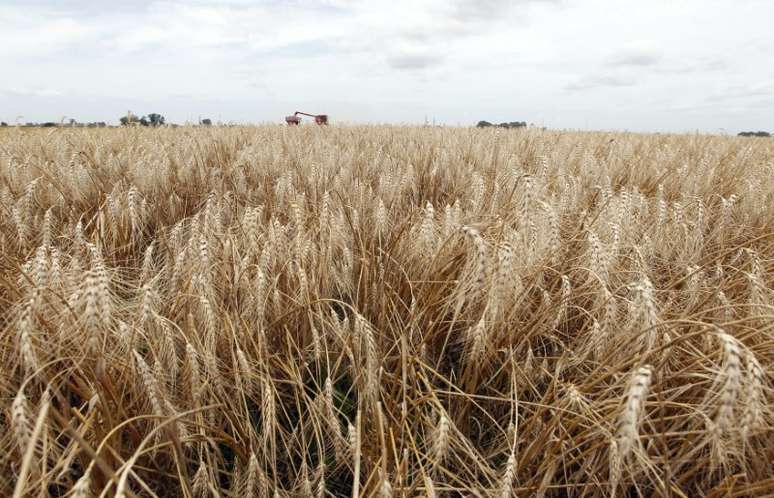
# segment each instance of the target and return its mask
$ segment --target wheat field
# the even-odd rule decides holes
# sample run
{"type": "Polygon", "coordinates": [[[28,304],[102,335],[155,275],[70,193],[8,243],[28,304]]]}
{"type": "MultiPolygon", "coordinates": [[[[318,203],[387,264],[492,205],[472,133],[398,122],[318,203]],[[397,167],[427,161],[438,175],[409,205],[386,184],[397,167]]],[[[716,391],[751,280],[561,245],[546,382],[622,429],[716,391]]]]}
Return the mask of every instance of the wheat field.
{"type": "Polygon", "coordinates": [[[0,495],[5,496],[363,497],[774,496],[774,422],[771,386],[774,351],[774,141],[698,135],[653,135],[395,126],[259,127],[0,131],[0,355],[3,363],[0,379],[0,495]]]}

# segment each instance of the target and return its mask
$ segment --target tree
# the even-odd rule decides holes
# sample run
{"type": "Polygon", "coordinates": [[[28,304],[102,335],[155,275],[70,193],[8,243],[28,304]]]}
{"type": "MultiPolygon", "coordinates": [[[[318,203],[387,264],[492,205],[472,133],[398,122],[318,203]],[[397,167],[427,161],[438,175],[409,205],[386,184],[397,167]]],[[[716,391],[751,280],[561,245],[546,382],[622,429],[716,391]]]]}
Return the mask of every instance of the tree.
{"type": "Polygon", "coordinates": [[[505,122],[498,124],[493,124],[487,121],[481,121],[478,122],[476,126],[480,128],[488,127],[492,127],[492,126],[506,129],[513,128],[517,128],[526,127],[527,123],[523,121],[505,122]]]}
{"type": "Polygon", "coordinates": [[[149,125],[154,127],[164,125],[165,121],[165,117],[157,113],[152,113],[148,115],[148,117],[149,125]]]}
{"type": "Polygon", "coordinates": [[[135,124],[139,124],[139,121],[136,115],[135,115],[130,111],[128,111],[126,115],[120,118],[120,122],[122,126],[126,126],[135,124]]]}
{"type": "Polygon", "coordinates": [[[211,119],[207,118],[201,120],[201,125],[206,126],[211,126],[212,124],[212,123],[211,119]]]}
{"type": "Polygon", "coordinates": [[[164,124],[164,117],[159,114],[153,113],[148,116],[143,116],[139,118],[130,111],[128,111],[126,116],[119,118],[122,125],[159,126],[164,124]]]}
{"type": "Polygon", "coordinates": [[[0,122],[0,127],[6,127],[9,125],[5,122],[0,122]]]}

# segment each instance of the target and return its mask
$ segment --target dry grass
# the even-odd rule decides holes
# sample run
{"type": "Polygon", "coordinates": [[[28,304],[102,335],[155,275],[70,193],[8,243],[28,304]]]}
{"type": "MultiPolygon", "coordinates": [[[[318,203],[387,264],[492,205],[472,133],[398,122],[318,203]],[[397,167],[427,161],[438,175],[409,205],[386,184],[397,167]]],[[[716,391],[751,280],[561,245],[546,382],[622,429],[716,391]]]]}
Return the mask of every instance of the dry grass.
{"type": "Polygon", "coordinates": [[[222,129],[4,130],[0,135],[0,318],[1,400],[0,494],[24,496],[393,496],[761,496],[774,494],[774,443],[771,382],[774,350],[774,150],[771,140],[715,137],[387,127],[259,127],[222,129]]]}

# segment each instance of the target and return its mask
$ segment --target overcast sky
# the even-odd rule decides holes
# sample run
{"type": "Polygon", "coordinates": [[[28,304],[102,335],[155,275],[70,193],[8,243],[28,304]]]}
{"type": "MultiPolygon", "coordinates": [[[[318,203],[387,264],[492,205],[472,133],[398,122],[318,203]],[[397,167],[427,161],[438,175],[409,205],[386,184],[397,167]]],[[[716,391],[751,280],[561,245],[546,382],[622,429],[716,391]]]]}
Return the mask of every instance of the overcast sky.
{"type": "Polygon", "coordinates": [[[774,130],[774,0],[267,0],[119,1],[0,0],[0,121],[40,121],[67,118],[116,122],[128,109],[139,115],[158,111],[173,122],[196,121],[199,116],[235,122],[280,122],[294,110],[330,114],[332,121],[422,123],[426,117],[439,123],[468,125],[480,121],[525,121],[553,128],[616,129],[650,131],[774,130]]]}

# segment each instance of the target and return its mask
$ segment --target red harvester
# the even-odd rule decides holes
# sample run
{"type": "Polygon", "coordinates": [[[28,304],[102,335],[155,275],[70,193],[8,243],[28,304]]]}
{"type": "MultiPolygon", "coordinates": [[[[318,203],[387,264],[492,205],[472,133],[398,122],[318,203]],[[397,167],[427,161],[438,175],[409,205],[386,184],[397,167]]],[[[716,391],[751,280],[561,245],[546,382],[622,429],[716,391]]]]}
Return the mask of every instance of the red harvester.
{"type": "Polygon", "coordinates": [[[328,125],[328,115],[323,114],[319,115],[315,115],[298,111],[297,111],[292,115],[285,118],[288,125],[299,125],[301,121],[299,115],[303,115],[315,118],[314,119],[316,124],[321,125],[328,125]]]}

